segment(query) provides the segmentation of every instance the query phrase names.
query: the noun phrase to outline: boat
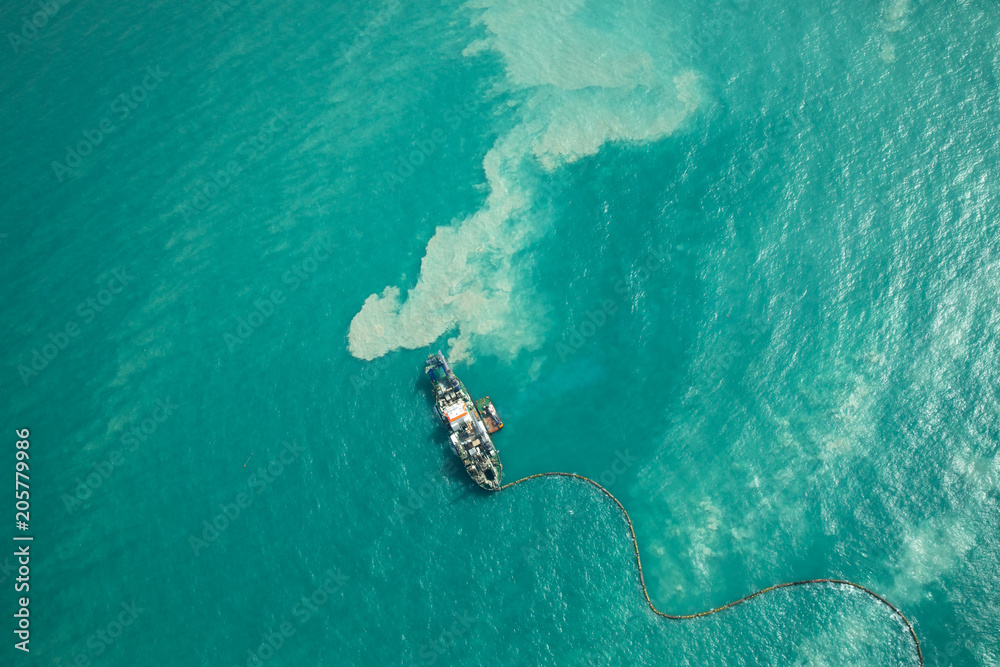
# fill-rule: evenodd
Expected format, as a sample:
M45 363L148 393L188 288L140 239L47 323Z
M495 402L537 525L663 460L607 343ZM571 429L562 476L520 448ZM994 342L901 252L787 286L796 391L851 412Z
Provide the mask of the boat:
M439 351L427 357L425 372L431 380L436 412L448 430L452 450L461 460L470 477L482 488L491 491L497 491L501 489L502 469L499 454L492 441L491 435L501 429L503 424L489 396L474 402L465 386L452 371L444 355Z

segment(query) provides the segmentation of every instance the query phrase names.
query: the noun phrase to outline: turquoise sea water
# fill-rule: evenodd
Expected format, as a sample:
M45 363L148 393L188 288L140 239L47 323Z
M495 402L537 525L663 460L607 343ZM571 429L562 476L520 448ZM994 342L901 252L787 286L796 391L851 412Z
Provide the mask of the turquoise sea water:
M916 665L904 624L863 592L833 587L785 588L706 619L666 622L644 605L626 523L614 503L583 482L549 477L486 496L453 466L421 369L427 352L442 348L474 395L491 395L507 425L496 439L509 481L541 471L570 471L600 480L630 511L652 600L666 613L697 613L782 581L828 577L852 580L885 596L915 624L928 666L1000 664L998 391L998 10L994 2L838 1L806 6L762 0L615 2L499 0L312 4L266 0L194 4L4 3L0 80L0 273L3 289L3 465L14 467L14 428L31 429L31 654L14 650L14 577L0 557L3 665Z

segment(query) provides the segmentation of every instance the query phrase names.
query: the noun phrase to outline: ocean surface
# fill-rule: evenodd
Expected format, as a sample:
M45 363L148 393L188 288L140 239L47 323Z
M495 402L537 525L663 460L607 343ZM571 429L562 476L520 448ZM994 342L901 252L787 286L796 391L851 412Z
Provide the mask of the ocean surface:
M617 506L588 483L543 477L493 495L480 492L455 464L433 410L422 361L440 348L475 396L490 394L507 426L496 437L508 481L544 471L575 472L601 482L631 513L651 600L667 614L698 613L780 582L819 578L849 579L884 596L914 623L928 665L1000 665L1000 255L998 251L1000 11L994 1L524 0L333 2L222 0L200 3L0 0L0 273L2 308L3 535L31 534L30 654L15 649L14 541L0 551L1 664L63 667L431 665L917 665L916 650L901 619L862 591L833 585L780 589L721 613L684 622L657 618L642 597L629 529ZM14 429L30 429L31 529L14 528Z

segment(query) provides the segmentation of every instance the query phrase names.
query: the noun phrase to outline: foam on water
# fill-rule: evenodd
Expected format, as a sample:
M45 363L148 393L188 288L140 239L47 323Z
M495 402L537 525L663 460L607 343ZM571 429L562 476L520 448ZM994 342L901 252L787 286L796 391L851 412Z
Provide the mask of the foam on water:
M371 294L349 326L349 350L355 357L371 360L399 348L415 349L431 344L443 334L457 329L457 335L449 341L452 357L469 360L473 340L477 350L508 356L539 347L545 338L544 306L534 300L527 276L531 266L519 254L546 229L548 221L530 208L539 191L560 167L595 153L608 142L642 143L657 140L674 132L702 102L696 74L675 69L670 54L662 49L662 35L651 28L637 40L637 26L651 25L649 18L632 15L640 10L615 14L608 23L582 0L566 0L554 10L528 2L497 2L490 0L470 4L479 14L489 36L465 49L470 57L488 48L502 55L508 72L505 87L528 94L515 127L499 139L483 160L490 194L484 207L462 221L438 229L427 245L418 281L404 299L398 286L387 286L381 294Z
M545 478L484 498L452 462L428 404L417 350L365 367L343 347L367 358L453 336L453 354L491 361L465 379L493 395L509 425L502 436L509 480L544 470L572 470L603 481L618 448L636 460L608 486L632 516L650 597L665 612L701 612L779 582L821 577L849 578L884 596L913 622L929 665L1000 665L996 609L1000 456L997 452L1000 264L996 263L996 94L991 95L1000 19L985 3L852 2L792 11L780 3L496 2L402 3L387 21L372 22L391 3L241 3L223 16L203 7L66 5L25 53L5 61L5 175L7 322L4 424L31 428L37 555L29 665L73 665L128 600L148 610L98 658L102 666L240 664L333 567L351 579L267 665L420 664L459 612L478 619L435 664L915 665L913 641L898 618L862 592L828 585L774 590L720 614L675 624L653 616L641 595L628 526L614 502L579 480ZM58 185L50 167L146 64L172 71L171 82L86 160L78 176ZM137 277L29 384L15 370L51 339L119 265ZM178 211L277 108L287 109L290 126L204 209L187 217ZM386 166L458 104L488 114L454 128L402 191L385 192ZM202 551L191 544L287 439L306 451ZM558 340L605 296L619 308L570 358L554 352ZM297 292L282 277L309 257L320 238L342 245ZM153 416L159 398L180 406L133 450L121 439ZM277 288L287 299L247 339L240 324ZM672 245L654 276L636 277L644 256ZM884 64L878 50L891 39L897 61ZM508 364L487 359L539 347ZM22 9L13 9L7 27L18 31ZM779 121L801 108L802 124Z
M915 603L928 586L961 564L977 540L967 517L959 515L945 519L937 517L928 520L907 534L895 567L897 574L889 592L896 599L902 602Z
M886 62L894 62L896 58L895 51L895 43L891 37L893 33L897 33L903 30L907 23L907 17L911 10L911 0L889 0L883 11L883 28L886 34L883 36L881 58Z

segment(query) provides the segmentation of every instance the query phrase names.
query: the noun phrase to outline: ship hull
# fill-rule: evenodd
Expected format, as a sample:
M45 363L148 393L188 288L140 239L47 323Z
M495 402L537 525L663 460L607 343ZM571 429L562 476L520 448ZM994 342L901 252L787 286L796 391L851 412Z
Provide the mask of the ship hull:
M461 460L468 474L481 488L492 491L500 490L502 482L502 465L490 434L500 429L502 423L488 397L478 402L473 401L464 384L455 376L443 355L439 352L428 357L425 372L431 380L436 412L444 425L450 431L449 438L452 449Z

